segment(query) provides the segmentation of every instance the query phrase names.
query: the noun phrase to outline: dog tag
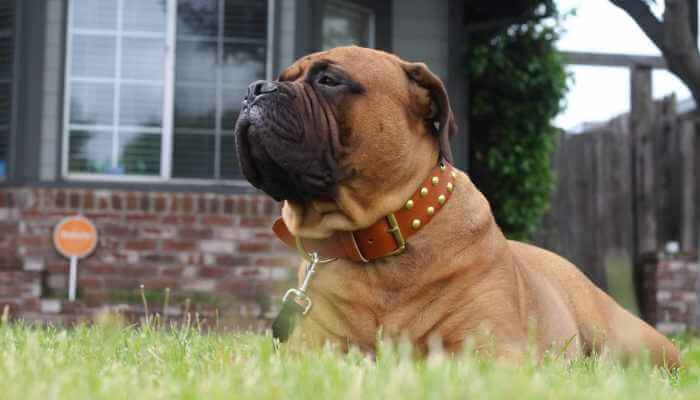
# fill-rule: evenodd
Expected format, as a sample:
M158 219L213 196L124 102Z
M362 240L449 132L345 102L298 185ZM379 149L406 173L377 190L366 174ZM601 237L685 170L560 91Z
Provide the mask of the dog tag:
M272 331L273 339L277 340L281 343L286 342L293 332L298 319L304 314L305 307L298 303L293 296L288 296L283 303L280 312L272 324Z

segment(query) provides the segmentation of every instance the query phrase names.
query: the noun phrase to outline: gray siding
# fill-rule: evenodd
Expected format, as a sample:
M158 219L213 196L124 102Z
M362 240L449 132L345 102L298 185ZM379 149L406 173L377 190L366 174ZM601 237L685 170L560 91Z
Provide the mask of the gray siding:
M392 1L392 16L393 20L392 37L392 49L395 54L409 61L426 63L430 69L446 82L448 78L449 62L449 45L448 41L449 35L448 23L449 19L449 0L443 0L427 1L419 0Z
M41 135L39 177L41 181L54 181L59 170L58 150L61 142L62 128L61 123L62 119L63 69L65 51L65 14L66 0L47 0L46 5L45 39L42 98L41 118L42 122Z

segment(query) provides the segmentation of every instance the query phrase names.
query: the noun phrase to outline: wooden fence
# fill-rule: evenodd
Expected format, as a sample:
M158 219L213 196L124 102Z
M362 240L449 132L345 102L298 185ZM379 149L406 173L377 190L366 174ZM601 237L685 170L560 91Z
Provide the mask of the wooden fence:
M553 161L556 185L551 201L551 208L536 239L538 244L555 251L577 264L591 279L604 288L611 269L627 264L631 269L647 256L663 250L668 242L679 242L681 252L693 253L698 251L700 218L700 141L692 114L678 115L673 97L652 103L650 93L642 93L649 101L633 101L632 114L622 116L580 134L566 134L559 137ZM641 271L634 271L638 291L643 285ZM633 98L635 84L633 75Z

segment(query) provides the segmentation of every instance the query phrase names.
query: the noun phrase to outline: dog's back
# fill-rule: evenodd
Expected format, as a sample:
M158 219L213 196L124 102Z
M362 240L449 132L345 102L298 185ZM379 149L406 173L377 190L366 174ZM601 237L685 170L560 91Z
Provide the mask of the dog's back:
M619 305L607 294L597 287L571 263L558 255L534 246L514 241L508 242L530 286L545 286L547 290L535 290L533 295L543 304L564 303L569 313L555 314L542 310L539 323L549 327L561 325L567 314L571 315L577 328L582 349L586 353L594 352L615 351L625 360L648 351L651 361L658 365L679 366L680 358L678 351L670 341L646 323L630 313Z

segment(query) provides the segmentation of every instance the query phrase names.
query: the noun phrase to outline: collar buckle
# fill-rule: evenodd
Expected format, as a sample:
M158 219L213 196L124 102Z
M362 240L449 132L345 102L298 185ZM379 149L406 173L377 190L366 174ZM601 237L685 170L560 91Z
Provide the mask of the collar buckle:
M404 252L406 248L406 243L405 239L402 234L400 227L394 213L391 213L386 216L387 221L389 225L387 232L391 234L396 242L397 248L391 252L385 255L388 256L393 256L398 255Z

